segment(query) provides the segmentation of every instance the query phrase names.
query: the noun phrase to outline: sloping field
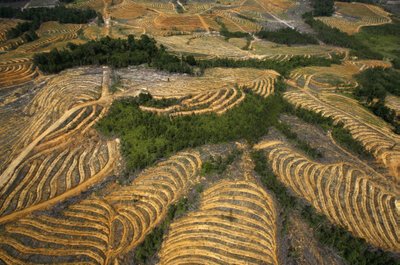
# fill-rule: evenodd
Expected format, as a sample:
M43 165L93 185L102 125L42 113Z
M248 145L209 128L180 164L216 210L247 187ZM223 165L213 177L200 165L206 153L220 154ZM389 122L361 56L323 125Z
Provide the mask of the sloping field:
M101 103L106 93L100 89L106 90L103 78L107 73L86 72L81 70L72 70L52 78L32 100L25 110L25 114L31 117L18 137L9 137L6 131L2 131L2 141L6 143L4 147L6 151L1 153L3 161L0 182L0 195L2 199L0 205L0 223L5 221L57 202L63 198L79 193L95 183L100 181L113 172L118 158L117 141L109 141L101 140L96 131L92 128L96 121L106 113L110 103Z
M354 34L360 31L361 27L368 26L374 26L379 25L386 24L391 22L390 13L386 12L380 7L368 4L360 3L355 3L335 2L335 6L336 10L335 14L331 17L318 17L317 19L332 27L337 28L340 30L349 34Z
M161 264L278 264L277 245L277 231L276 222L277 214L272 197L256 184L250 181L232 181L224 180L203 192L199 209L193 212L171 224L169 233L163 244L159 254Z
M367 150L371 152L378 161L385 165L391 175L395 177L398 183L400 176L400 146L398 145L400 137L392 133L389 127L381 120L359 106L355 101L343 96L327 93L322 95L324 96L319 98L308 92L292 91L285 93L284 98L297 107L304 108L318 113L325 117L330 117L337 123L343 123L345 128L349 130L353 138L361 142Z
M400 216L397 207L397 194L374 182L373 177L351 164L344 162L332 164L323 164L312 161L295 150L287 147L280 141L266 141L258 144L256 149L265 149L269 163L277 177L298 196L306 200L320 212L327 216L332 222L345 228L357 236L363 238L373 245L396 252L400 250L399 233L400 229L398 221Z
M21 264L28 262L32 264L41 264L46 261L55 264L68 262L75 264L115 264L115 258L129 251L140 243L144 238L164 217L167 213L168 207L185 194L189 186L195 182L204 159L208 159L210 154L208 149L205 154L194 150L179 153L165 161L144 171L127 186L114 186L109 189L111 192L101 198L94 195L68 207L57 214L36 214L5 225L4 230L0 237L0 260L6 263Z

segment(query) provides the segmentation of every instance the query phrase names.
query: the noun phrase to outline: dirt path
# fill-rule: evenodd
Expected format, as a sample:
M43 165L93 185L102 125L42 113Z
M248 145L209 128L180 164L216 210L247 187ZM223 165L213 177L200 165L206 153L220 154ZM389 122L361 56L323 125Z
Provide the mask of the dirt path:
M108 36L110 35L111 27L111 21L110 17L109 8L111 4L108 0L103 0L104 4L103 12L103 16L105 24L105 35Z
M208 32L206 33L210 33L210 30L208 25L200 14L197 14L198 17L200 21L203 26L203 28Z

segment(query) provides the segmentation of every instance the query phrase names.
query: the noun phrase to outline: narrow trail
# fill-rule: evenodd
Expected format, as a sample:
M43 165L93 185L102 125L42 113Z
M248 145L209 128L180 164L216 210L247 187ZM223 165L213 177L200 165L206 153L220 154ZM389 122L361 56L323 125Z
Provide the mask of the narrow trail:
M281 19L274 14L270 11L265 8L260 2L259 0L253 0L256 2L264 9L266 13L267 13L271 16L276 20L281 23L285 24L287 26L292 29L294 29L296 28L285 21Z
M196 14L200 21L203 26L203 28L208 32L206 33L210 33L210 30L208 25L205 21L203 17L199 14Z
M111 4L108 0L103 0L104 5L103 12L103 16L105 24L105 34L106 36L110 36L111 27L111 21L110 17L109 8Z

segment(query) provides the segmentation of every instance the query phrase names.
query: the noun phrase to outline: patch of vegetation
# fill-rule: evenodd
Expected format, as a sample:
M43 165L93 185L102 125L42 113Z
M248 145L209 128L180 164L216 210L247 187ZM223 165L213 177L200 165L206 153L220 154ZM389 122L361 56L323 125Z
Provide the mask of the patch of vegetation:
M225 159L220 156L216 158L212 157L210 160L203 163L201 170L201 176L205 176L213 174L221 175L226 170L228 166L232 164L237 157L241 154L241 152L237 150L236 150L229 155L225 158Z
M260 38L277 43L289 45L300 44L318 44L318 42L313 36L309 34L301 33L298 31L294 29L288 28L283 28L285 29L280 29L276 31L272 31L265 29L259 31L256 35Z
M283 210L282 216L285 229L285 220L287 213L295 209L299 209L304 219L313 229L315 235L320 242L325 245L336 250L338 254L346 260L348 264L361 265L369 264L378 265L385 265L390 264L399 265L400 263L387 252L381 250L373 249L362 239L354 237L351 233L340 227L331 223L325 216L318 213L310 206L305 204L299 199L291 195L283 183L280 182L271 169L263 152L259 151L252 154L252 158L255 163L255 170L259 175L264 186L269 190L273 192Z
M361 157L366 158L370 158L371 160L372 156L371 153L368 152L360 142L354 139L349 131L341 126L333 126L332 129L332 135L335 140L341 144L345 149L350 150L355 153Z
M310 12L303 15L304 21L311 26L316 33L316 37L320 40L327 44L351 49L351 54L360 58L371 59L382 59L382 55L372 50L366 45L355 37L342 32L338 29L328 26L322 22L314 19L312 13Z
M400 124L399 119L396 115L395 111L385 106L385 99L388 93L398 96L400 96L400 85L399 72L393 69L375 68L368 69L357 75L356 78L359 84L358 88L354 92L354 96L362 103L372 111L373 113L394 126L394 132L400 135Z
M35 54L34 61L41 71L48 73L56 73L71 67L89 65L109 65L116 68L122 67L126 67L130 65L138 65L146 63L160 70L165 70L170 72L193 73L192 68L185 60L185 58L180 58L167 52L163 46L158 47L155 40L143 34L140 39L135 39L134 35L129 35L127 39L113 39L106 37L99 40L93 40L84 44L78 45L71 43L67 45L68 49L60 50L54 49L47 53Z
M249 17L245 15L239 13L235 15L238 17L249 21L250 21L254 23L255 23L259 22L255 19L251 17Z
M236 38L240 38L253 39L253 38L249 33L245 32L238 31L234 32L229 31L226 26L221 20L217 19L216 18L216 22L220 25L221 29L220 30L220 34L226 38L224 39Z
M355 38L375 52L380 53L384 57L390 59L392 62L394 68L400 69L400 19L392 16L392 23L376 26L362 27L360 32L354 35Z
M391 256L391 254L379 249L372 249L363 239L354 237L351 233L340 227L332 224L326 217L316 212L316 210L310 206L304 206L302 209L302 216L313 229L316 236L321 243L335 249L341 257L343 257L349 264L360 265L389 265L387 264L399 265L400 261Z
M312 147L306 142L298 138L298 137L297 133L293 132L289 124L282 122L281 122L276 125L277 129L289 139L293 141L295 145L295 147L305 152L305 154L309 156L314 159L321 158L322 154L316 149Z
M173 220L182 216L188 211L190 207L190 201L186 198L182 198L176 203L169 207L168 212L165 218L161 224L152 230L152 232L146 236L144 240L140 245L136 247L135 251L134 260L134 264L150 264L151 259L155 257L162 244L163 238Z
M248 93L244 101L238 106L221 115L211 114L176 117L172 119L170 117L141 111L139 105L144 104L150 97L142 95L136 98L125 99L114 102L107 116L98 123L97 127L104 135L119 137L122 141L121 150L127 164L127 169L131 171L144 168L159 159L186 148L208 144L226 142L240 139L244 139L252 143L256 142L259 138L266 134L269 127L277 123L278 117L284 106L283 101L280 95L273 95L265 99L256 95Z
M278 201L280 206L284 209L285 212L292 210L293 208L297 206L297 201L295 197L290 194L286 188L277 178L268 164L266 156L263 151L258 151L251 154L252 159L255 164L255 168L254 169L256 173L260 176L262 184L269 190L273 192Z
M316 16L331 16L334 12L334 0L312 0L311 3L312 3L313 11L313 15Z
M72 23L81 24L88 23L90 20L95 18L98 14L93 10L88 9L84 10L80 9L67 8L61 6L53 8L34 8L21 10L16 8L6 7L0 7L0 18L12 18L16 19L29 20L29 22L18 23L17 26L11 29L7 33L7 39L15 38L21 36L27 41L31 41L37 39L38 37L35 32L40 26L43 22L52 21L57 21L61 23Z
M169 98L155 99L149 94L143 94L142 96L144 103L142 104L143 106L159 108L164 108L179 104L181 101L181 99L173 98Z

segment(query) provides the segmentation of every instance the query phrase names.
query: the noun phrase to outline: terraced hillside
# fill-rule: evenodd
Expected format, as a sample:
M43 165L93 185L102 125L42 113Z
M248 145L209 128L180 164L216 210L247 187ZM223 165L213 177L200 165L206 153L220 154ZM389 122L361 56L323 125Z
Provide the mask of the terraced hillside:
M13 138L7 138L7 130L3 131L2 141L4 141L2 156L3 160L1 178L1 212L0 223L40 208L46 207L68 197L79 193L95 183L100 181L114 170L118 156L118 145L116 140L101 140L92 127L107 111L109 103L103 102L107 89L107 84L102 83L103 75L107 75L107 70L94 72L86 72L82 70L75 70L52 78L46 84L25 109L25 113L31 117L17 137Z
M1 245L0 260L6 263L25 264L29 259L30 263L41 263L45 261L53 263L62 263L66 261L85 264L106 264L116 262L116 258L120 255L126 253L139 244L144 238L163 218L167 212L168 206L175 202L186 193L197 177L203 161L208 159L211 153L218 154L218 146L216 150L211 149L187 151L179 153L167 160L147 169L127 186L114 186L104 197L92 196L68 207L55 215L50 214L32 215L7 224L1 237Z
M277 215L274 202L270 195L259 186L251 181L237 180L239 181L222 181L203 192L199 209L173 223L160 251L160 264L190 264L194 262L201 264L278 264L276 225Z
M336 28L340 30L349 34L354 34L360 31L361 28L367 26L372 26L386 24L391 22L390 14L383 9L377 6L368 4L360 3L355 3L335 2L336 11L333 17L319 17L318 19L323 22L329 26Z
M324 1L258 0L80 0L58 2L62 7L75 8L68 17L54 17L55 8L44 10L26 8L22 11L0 8L0 164L0 264L100 264L109 265L146 264L203 264L400 265L400 146L399 125L400 99L397 87L398 62L397 53L398 18L376 4ZM92 9L84 21L73 14L83 14L87 8ZM334 14L328 17L313 17L320 11Z
M298 107L304 108L318 113L323 116L331 118L337 123L343 123L345 128L349 130L353 137L362 143L366 149L372 153L377 160L387 167L391 174L396 178L397 183L400 175L400 148L397 144L400 140L398 135L393 134L388 126L360 107L355 107L349 111L348 104L344 101L346 98L335 95L331 95L327 94L326 97L318 97L308 92L292 91L285 93L284 96L289 102ZM357 106L357 103L353 102L348 98L347 103ZM372 120L376 120L376 122L369 122Z
M30 82L38 75L38 71L29 58L22 58L18 59L11 59L0 62L0 90L11 86L20 85L25 83Z
M333 222L347 229L356 235L379 247L396 251L400 245L398 232L399 228L397 221L399 217L397 210L396 194L385 187L374 182L374 177L367 174L360 168L358 168L347 162L332 164L323 164L315 162L278 141L266 141L258 144L257 149L265 149L269 162L278 178L297 195L311 203L318 211L324 214Z

